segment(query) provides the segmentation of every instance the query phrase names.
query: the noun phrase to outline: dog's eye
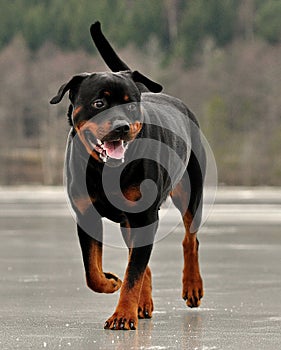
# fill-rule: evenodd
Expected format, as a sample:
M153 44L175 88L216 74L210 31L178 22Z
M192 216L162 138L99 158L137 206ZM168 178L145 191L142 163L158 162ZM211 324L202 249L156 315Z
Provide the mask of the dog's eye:
M134 104L129 104L127 107L128 111L131 112L136 110L136 105Z
M100 109L104 107L105 105L103 101L104 100L97 100L93 102L92 106L97 109Z

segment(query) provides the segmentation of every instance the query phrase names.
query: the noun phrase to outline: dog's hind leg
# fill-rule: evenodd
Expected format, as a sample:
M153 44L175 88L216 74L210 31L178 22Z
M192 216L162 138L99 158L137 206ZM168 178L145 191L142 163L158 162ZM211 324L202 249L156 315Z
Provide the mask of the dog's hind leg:
M184 263L182 284L183 283L182 297L186 302L187 306L192 307L198 307L200 304L200 300L203 296L203 282L200 273L198 254L199 243L197 237L198 224L201 219L202 201L202 197L203 177L201 175L200 169L196 169L196 160L194 155L192 152L189 171L186 175L174 189L171 194L172 199L175 205L180 211L182 216L185 229L185 236L182 243L183 247Z
M141 291L138 306L138 318L142 319L145 318L150 318L152 317L152 313L154 309L153 301L152 296L152 276L150 268L147 266L144 277Z
M183 282L182 297L186 302L187 306L192 307L197 307L200 305L200 301L203 296L203 282L200 274L198 252L199 243L197 237L196 233L191 233L190 230L193 218L188 210L183 217L184 224L186 232L182 243L183 245L184 262L183 277L182 284Z
M107 272L103 272L102 265L102 253L103 247L102 240L98 240L93 238L88 234L77 224L78 235L82 252L87 284L89 288L96 292L103 293L113 293L118 290L121 286L122 282L115 274ZM101 219L97 219L94 224L95 230L99 232L95 234L95 237L99 237L102 236L102 224Z

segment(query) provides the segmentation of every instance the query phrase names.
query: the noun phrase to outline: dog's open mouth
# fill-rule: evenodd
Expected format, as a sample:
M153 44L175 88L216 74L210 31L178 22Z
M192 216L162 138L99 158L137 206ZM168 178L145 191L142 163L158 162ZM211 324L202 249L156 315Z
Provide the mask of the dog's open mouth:
M88 133L87 134L87 139L92 148L99 154L99 156L103 162L108 162L106 161L110 158L124 161L125 155L126 150L128 146L127 142L121 139L112 140L108 141L104 141L104 142L98 139L94 140L93 139L93 135Z

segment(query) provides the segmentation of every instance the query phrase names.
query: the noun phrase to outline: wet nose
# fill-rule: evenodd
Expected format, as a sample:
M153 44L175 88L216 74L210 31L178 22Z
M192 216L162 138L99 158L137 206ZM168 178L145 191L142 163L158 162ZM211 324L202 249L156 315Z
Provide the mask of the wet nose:
M123 136L127 134L130 130L130 126L128 122L120 120L117 120L113 122L112 127L114 132L120 136Z

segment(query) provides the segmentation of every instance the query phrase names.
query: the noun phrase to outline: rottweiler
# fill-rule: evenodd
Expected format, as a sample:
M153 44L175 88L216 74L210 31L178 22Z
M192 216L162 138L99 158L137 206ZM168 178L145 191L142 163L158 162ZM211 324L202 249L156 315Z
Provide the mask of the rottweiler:
M87 284L93 291L101 293L112 293L121 288L118 304L114 313L105 323L104 328L118 330L136 329L139 318L151 318L153 310L151 270L148 265L158 224L158 210L169 195L182 216L185 229L183 244L184 263L182 283L182 296L188 307L198 307L203 296L203 285L198 262L198 242L196 234L201 221L203 188L206 158L200 135L199 125L194 115L181 100L162 93L162 86L137 71L131 71L127 64L120 59L101 31L100 23L96 22L90 28L95 45L112 72L84 73L73 76L70 80L61 86L57 94L49 103L56 104L61 101L66 92L69 92L70 103L68 117L71 127L68 139L65 162L66 185L71 205L76 215L78 234L82 252ZM115 273L103 272L102 262L103 237L102 218L107 218L120 224L121 232L129 250L129 257L123 283Z

